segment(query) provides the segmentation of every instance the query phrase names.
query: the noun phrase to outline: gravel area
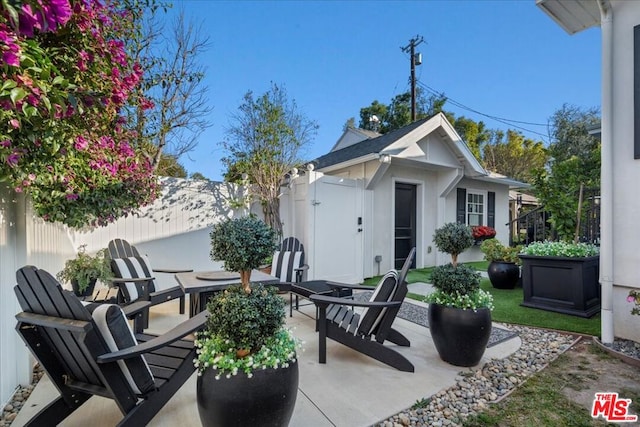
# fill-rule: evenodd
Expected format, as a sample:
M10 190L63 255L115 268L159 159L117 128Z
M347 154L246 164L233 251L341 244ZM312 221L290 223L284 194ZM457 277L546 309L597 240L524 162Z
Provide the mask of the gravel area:
M491 403L499 401L531 375L543 368L571 346L576 337L571 335L514 325L509 327L519 333L522 343L520 349L506 359L493 359L479 369L465 369L460 372L455 385L430 397L425 398L423 408L409 409L376 424L377 427L420 426L459 426L462 420L472 414L481 412Z
M12 400L4 406L0 420L0 427L9 427L28 398L40 379L44 374L44 372L39 365L36 365L33 371L31 384L27 386L20 386L14 394Z

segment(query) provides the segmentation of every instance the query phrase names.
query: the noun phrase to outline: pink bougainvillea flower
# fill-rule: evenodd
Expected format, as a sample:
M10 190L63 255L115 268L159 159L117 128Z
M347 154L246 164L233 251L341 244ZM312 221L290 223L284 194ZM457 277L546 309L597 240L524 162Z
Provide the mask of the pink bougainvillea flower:
M80 151L81 151L85 150L88 146L88 142L84 137L80 136L79 135L76 139L75 146L76 149Z
M142 110L149 110L154 108L155 104L150 100L146 98L142 97L140 100L140 104L139 104Z
M9 123L12 127L16 129L20 128L20 124L19 120L15 119L11 119L9 122Z
M5 64L12 66L17 67L20 65L19 56L16 52L8 50L8 51L3 52L3 53L2 57Z
M6 162L10 167L14 167L18 164L20 157L20 155L19 154L14 152L7 157Z
M72 10L68 0L50 0L51 9L56 16L57 21L62 25L66 24L72 16Z
M19 187L15 187L14 190L17 193L22 193L23 189L22 188L18 186Z
M72 193L70 194L66 194L66 199L70 201L74 201L78 199L80 197L76 194L72 194Z
M33 37L35 28L41 32L43 23L42 19L42 15L34 12L29 4L24 4L21 9L19 16L19 30L21 34L27 37Z
M635 301L635 297L631 295L630 294L627 298L627 302L633 302Z
M6 148L11 146L11 141L7 139L7 140L0 141L0 147Z

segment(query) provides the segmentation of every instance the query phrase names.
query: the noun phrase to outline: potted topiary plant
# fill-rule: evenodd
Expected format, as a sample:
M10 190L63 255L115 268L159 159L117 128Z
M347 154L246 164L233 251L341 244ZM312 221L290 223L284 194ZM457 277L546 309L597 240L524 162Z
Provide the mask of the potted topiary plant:
M584 243L574 243L559 241L533 242L524 248L519 256L522 261L523 306L548 310L588 318L601 311L601 293L599 281L599 248L595 245Z
M95 256L90 255L86 253L86 245L80 245L76 258L67 260L63 269L57 275L57 279L62 282L70 282L74 293L80 297L92 296L95 286L97 280L106 281L111 275L111 271L108 260L105 256L105 250L103 249L97 252Z
M211 234L212 247L211 258L224 261L225 270L242 271L243 284L232 286L214 296L207 305L209 316L205 329L197 335L196 343L198 356L195 363L198 368L197 389L197 401L200 418L203 426L238 426L263 425L286 426L293 412L297 395L298 377L298 366L296 356L297 341L284 326L285 319L284 300L276 294L277 288L260 284L251 284L248 279L251 270L258 267L275 250L275 232L264 223L253 216L223 221L214 227Z
M493 286L498 289L513 289L520 278L520 261L519 254L522 248L521 246L512 247L503 245L498 239L492 238L482 242L480 249L483 252L485 260L490 262L487 271L490 280Z
M211 247L210 256L213 261L223 261L224 270L240 273L242 287L247 294L251 292L250 283L251 270L257 268L264 264L266 259L272 256L276 248L276 233L262 221L253 216L225 220L214 225L210 234L211 240Z
M458 263L458 255L474 244L474 240L470 227L457 223L448 223L435 231L434 242L438 249L451 255L451 263L435 267L431 275L431 281L436 290L425 298L429 304L428 319L430 332L437 350L442 360L457 366L474 366L479 362L483 355L491 333L491 311L493 307L493 298L490 294L480 289L480 274L469 267Z

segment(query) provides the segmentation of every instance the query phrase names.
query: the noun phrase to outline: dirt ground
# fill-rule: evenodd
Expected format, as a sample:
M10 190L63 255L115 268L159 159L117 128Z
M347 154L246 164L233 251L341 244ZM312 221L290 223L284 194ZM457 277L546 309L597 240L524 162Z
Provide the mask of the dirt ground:
M555 374L564 380L562 391L568 398L584 407L591 413L595 392L618 392L619 398L632 399L630 414L640 415L640 368L619 360L603 350L590 338L584 338L565 353L571 359L571 363L563 363L558 366L551 365L548 369L556 370ZM624 423L625 426L636 425L640 426L640 423Z

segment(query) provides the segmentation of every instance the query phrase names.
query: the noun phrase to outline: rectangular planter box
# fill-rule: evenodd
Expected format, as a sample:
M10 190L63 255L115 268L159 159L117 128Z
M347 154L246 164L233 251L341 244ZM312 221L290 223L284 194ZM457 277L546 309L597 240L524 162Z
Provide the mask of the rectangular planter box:
M600 311L599 256L580 258L521 255L522 263L522 282L524 297L523 306L558 312L586 318L591 317Z

